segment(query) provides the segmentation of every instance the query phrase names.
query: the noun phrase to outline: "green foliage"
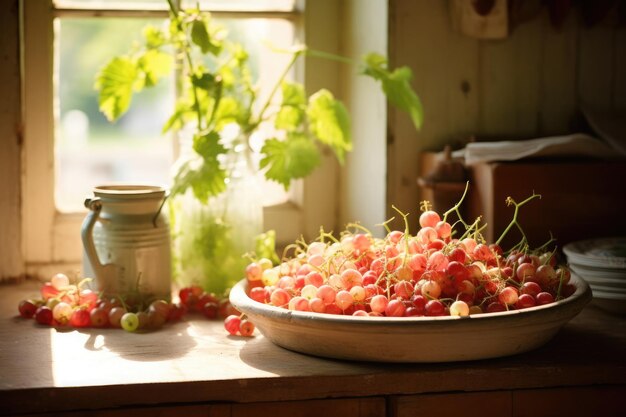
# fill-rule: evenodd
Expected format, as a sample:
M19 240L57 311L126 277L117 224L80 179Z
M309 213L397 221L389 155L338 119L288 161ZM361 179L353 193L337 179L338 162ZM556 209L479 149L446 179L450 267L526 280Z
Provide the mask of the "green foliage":
M389 101L401 110L407 112L410 116L416 128L420 129L423 122L423 111L421 102L419 98L413 90L410 84L412 77L412 71L407 67L398 68L391 72L387 68L388 63L386 58L376 53L369 53L364 58L365 67L363 73L381 82L383 90Z
M143 30L143 36L145 40L146 46L149 49L159 48L167 43L167 39L164 33L160 30L152 25L147 25Z
M154 86L159 80L161 78L170 74L172 68L173 60L172 56L170 54L154 49L149 49L137 60L137 68L140 74L143 74L144 80L144 86L149 87Z
M303 178L312 172L320 163L320 157L319 152L314 142L304 135L300 133L289 133L287 140L270 139L266 140L262 150L264 156L259 163L262 169L267 168L266 177L280 183L287 189L292 179Z
M196 198L200 201L206 203L209 197L216 195L224 191L226 187L225 180L227 176L226 172L220 165L217 157L227 151L219 142L219 133L212 131L205 134L199 134L194 137L193 145L193 149L200 159L192 159L184 162L179 168L176 174L172 190L172 194L180 194L189 188L191 188Z
M122 56L113 58L97 75L96 84L96 88L100 90L99 101L100 109L105 115L109 121L115 121L128 110L131 101L133 89L137 87L136 85L138 73L137 65L130 57Z
M276 254L276 232L273 230L268 230L267 232L259 234L255 239L255 253L257 258L266 258L272 261L273 264L276 265L280 263L280 260Z
M180 130L190 123L195 123L194 151L197 157L179 165L172 188L172 195L179 194L191 189L196 197L203 201L224 191L228 173L221 163L222 158L237 142L226 144L221 142L222 131L230 124L237 124L245 141L265 121L270 120L279 132L275 138L267 140L261 150L260 168L264 170L266 178L281 183L287 190L292 180L307 176L320 164L322 147L330 147L341 164L352 149L349 115L345 107L330 91L323 89L308 96L303 84L285 81L286 76L299 57L306 54L346 62L345 58L299 46L288 51L293 57L266 101L259 104L248 60L248 54L242 45L229 41L222 29L214 24L209 13L203 13L198 10L179 10L169 1L170 7L170 24L167 32L148 25L143 32L144 45L134 50L132 54L116 57L103 67L96 79L100 109L110 121L115 121L128 110L134 92L157 84L160 79L171 73L173 66L172 49L182 60L182 91L171 116L164 126L163 131ZM408 113L418 129L422 121L422 108L419 99L410 86L412 74L408 68L389 70L386 58L376 54L365 56L363 73L381 82L383 90L391 103ZM276 100L279 90L283 99ZM249 144L245 143L245 149L250 150Z
M214 119L215 129L222 130L227 124L234 123L241 124L245 123L249 116L246 112L245 106L233 97L223 97L220 101L215 113Z
M352 150L348 112L343 104L335 99L330 91L322 89L310 97L307 109L307 115L309 120L312 133L323 143L330 146L335 153L339 161L343 163L345 159L345 153Z
M237 236L233 236L233 227L219 216L213 215L211 221L204 221L197 224L184 224L188 234L188 239L182 239L181 243L185 246L179 251L181 257L180 261L182 265L194 265L198 271L210 271L212 279L208 279L201 275L193 278L201 282L205 291L221 294L234 285L241 275L233 275L233 271L244 271L247 261L236 249L235 244Z
M193 142L193 150L205 160L217 161L217 157L221 154L227 150L218 142L220 138L218 132L212 131L202 135L196 135Z
M221 42L217 41L210 36L206 21L200 16L197 19L193 20L191 30L191 39L194 44L200 47L202 53L205 54L209 53L213 55L218 55L220 52L222 47Z
M200 161L194 160L184 161L175 174L173 185L171 191L171 195L183 194L186 190L190 188L197 199L205 204L210 197L222 193L226 188L225 180L227 176L225 171L216 160L204 159Z
M304 88L301 84L284 82L282 84L282 103L275 119L275 128L282 130L291 131L296 129L301 125L304 120L305 115L306 95Z

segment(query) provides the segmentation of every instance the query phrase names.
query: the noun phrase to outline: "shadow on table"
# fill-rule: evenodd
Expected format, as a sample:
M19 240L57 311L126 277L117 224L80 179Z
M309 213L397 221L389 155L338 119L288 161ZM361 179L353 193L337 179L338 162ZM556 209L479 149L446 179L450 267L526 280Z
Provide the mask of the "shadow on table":
M242 347L239 355L241 360L252 367L281 376L300 376L304 374L321 374L328 375L345 373L347 368L353 371L361 371L365 373L371 373L384 369L385 365L373 363L350 361L318 357L292 351L281 347L269 341L256 330L254 337L249 339Z
M135 361L164 361L184 356L196 346L197 342L186 332L189 325L185 320L177 323L167 324L161 329L153 331L132 333L119 329L85 329L80 331L89 335L84 347L88 350L95 351L106 349L116 353L122 358Z

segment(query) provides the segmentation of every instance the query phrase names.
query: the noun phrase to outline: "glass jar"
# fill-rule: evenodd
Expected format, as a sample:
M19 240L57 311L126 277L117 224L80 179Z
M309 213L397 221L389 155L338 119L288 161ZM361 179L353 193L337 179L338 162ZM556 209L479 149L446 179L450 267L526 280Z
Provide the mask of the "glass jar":
M176 196L170 204L174 249L174 276L178 284L184 286L198 283L205 291L222 294L245 276L245 268L249 261L245 254L255 250L255 238L263 231L263 209L259 185L247 143L239 138L222 162L227 172L226 189L223 193L210 198L206 203L200 202L189 188L184 195Z

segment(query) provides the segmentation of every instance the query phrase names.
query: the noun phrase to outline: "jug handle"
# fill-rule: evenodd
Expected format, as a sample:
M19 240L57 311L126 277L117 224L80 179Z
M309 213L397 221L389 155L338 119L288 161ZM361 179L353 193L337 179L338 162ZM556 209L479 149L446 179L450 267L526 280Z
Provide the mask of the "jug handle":
M157 228L158 227L157 222L161 212L167 200L170 195L170 191L166 191L164 197L158 210L154 217L153 216L152 223L155 228Z
M81 236L84 249L90 264L96 276L104 277L104 266L100 261L98 257L93 239L93 229L102 208L102 204L99 198L87 198L84 203L89 212L82 224L81 231Z

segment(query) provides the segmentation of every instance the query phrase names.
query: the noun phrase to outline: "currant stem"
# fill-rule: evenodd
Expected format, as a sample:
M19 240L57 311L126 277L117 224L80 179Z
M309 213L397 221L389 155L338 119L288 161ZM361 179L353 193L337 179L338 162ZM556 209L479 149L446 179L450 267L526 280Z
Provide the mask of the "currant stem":
M200 108L200 104L196 86L192 82L192 91L194 98L194 107L196 114L198 126L199 131L203 129L202 118L202 113ZM170 10L170 16L174 21L178 29L182 32L182 23L178 14L178 11L175 6L172 0L167 0ZM186 60L189 67L190 74L192 74L194 69L193 62L189 49L190 49L189 41L183 41L183 52ZM217 101L215 106L217 106Z
M532 200L536 198L541 198L541 194L535 194L534 191L531 196L519 203L515 202L511 197L507 197L506 201L507 205L511 205L511 204L515 206L513 217L509 224L502 233L496 242L498 246L510 230L515 224L522 234L524 241L528 241L522 229L520 224L518 223L518 219L519 209L526 204Z
M408 215L408 213L405 214L393 205L392 204L392 208L400 214L403 218L405 226L405 229L403 237L404 243L404 249L405 249L403 258L402 265L405 266L407 262L409 253L409 242L408 240L410 235L409 224L407 219Z
M282 83L300 55L305 51L301 50L294 53L290 61L281 74L273 88L264 105L259 113L257 118L257 122L251 124L251 129L256 128L263 118L264 114L268 109L275 94L276 94Z
M463 219L460 213L460 207L466 195L469 188L469 180L466 184L464 191L459 201L451 208L444 213L442 221L446 222L447 220L448 215L454 212L455 212L462 224L467 227L467 224Z
M551 230L549 233L550 235L550 239L542 245L536 248L535 250L537 251L541 251L545 249L552 243L556 241L556 240L552 234ZM556 248L552 251L554 255L555 251L556 253Z
M369 235L371 235L371 231L358 223L349 223L346 225L346 229L354 228L355 229L360 230L364 232Z
M383 226L386 230L387 233L390 233L391 231L390 226L389 228L389 223L391 223L394 219L395 221L395 217L391 217L391 218L384 222L380 224L377 225L379 226Z
M299 53L303 52L307 55L313 57L320 58L337 61L342 63L354 65L356 64L355 61L345 57L327 52L309 49L305 49L307 50L296 52Z

